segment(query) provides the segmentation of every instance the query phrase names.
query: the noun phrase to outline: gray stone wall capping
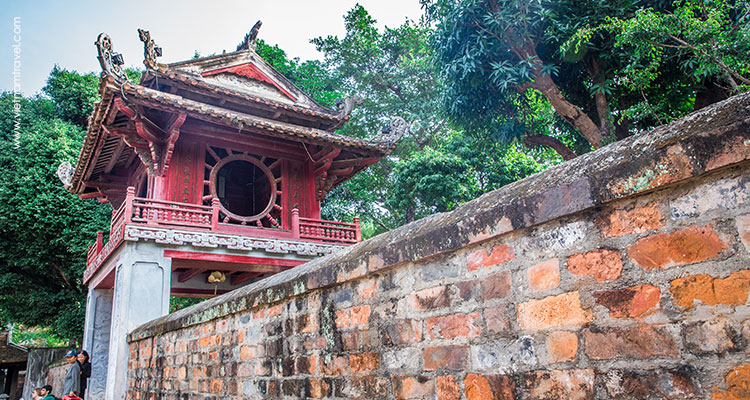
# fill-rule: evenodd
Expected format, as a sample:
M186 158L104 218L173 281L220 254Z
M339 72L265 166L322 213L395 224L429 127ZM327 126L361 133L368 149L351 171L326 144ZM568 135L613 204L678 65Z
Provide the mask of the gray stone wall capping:
M612 202L648 192L699 177L710 171L743 163L750 159L750 93L745 93L705 108L677 121L611 144L489 193L462 205L452 212L435 214L385 233L358 244L210 300L149 322L135 329L128 337L128 341L137 341L283 300L287 298L359 278L407 262L419 261L493 239L510 232L535 226Z

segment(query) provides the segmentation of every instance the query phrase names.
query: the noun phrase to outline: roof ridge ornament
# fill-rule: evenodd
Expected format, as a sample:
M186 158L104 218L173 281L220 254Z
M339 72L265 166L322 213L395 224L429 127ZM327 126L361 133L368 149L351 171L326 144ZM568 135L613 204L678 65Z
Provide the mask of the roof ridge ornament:
M139 28L138 31L140 40L144 43L144 58L143 62L147 69L153 69L157 66L157 62L156 58L162 56L162 47L156 46L155 41L151 39L150 32Z
M127 75L125 73L122 68L124 61L122 55L113 51L111 39L106 33L100 33L95 44L97 48L99 62L104 74L111 76L120 81L128 81Z
M376 139L377 142L386 144L390 148L396 145L396 144L410 129L409 124L401 117L395 117L391 119L390 124L384 126L381 130L381 136Z
M361 105L365 99L357 94L355 94L342 99L337 99L335 103L336 110L339 110L339 117L344 118L350 115L355 105Z
M262 24L262 20L258 20L251 29L249 33L245 35L244 42L237 46L236 51L246 50L250 50L254 51L256 47L257 43L256 42L259 30Z

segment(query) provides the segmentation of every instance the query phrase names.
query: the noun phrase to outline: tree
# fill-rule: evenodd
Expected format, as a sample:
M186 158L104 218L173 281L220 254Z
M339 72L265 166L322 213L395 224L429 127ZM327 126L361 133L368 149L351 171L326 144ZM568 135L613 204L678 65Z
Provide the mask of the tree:
M657 10L653 8L639 9L631 19L611 18L609 23L599 28L616 33L616 45L628 51L632 55L622 71L624 82L629 89L652 86L664 78L664 65L672 60L678 60L681 72L696 82L712 82L712 90L720 93L698 93L713 99L721 99L750 87L750 3L746 1L708 0L685 0L675 2L674 10ZM590 27L582 27L570 41L576 46L581 46L595 31ZM699 96L696 100L696 109L706 105L711 101L703 101Z
M55 101L42 98L23 99L21 104L19 148L15 148L12 129L7 128L14 123L13 95L7 93L0 96L0 164L4 172L0 185L0 258L0 311L4 320L21 323L28 326L50 326L53 333L72 340L80 339L85 311L86 291L81 281L87 247L98 230L102 230L109 224L110 208L95 201L82 201L65 190L55 175L57 167L61 161L75 162L85 132L81 127L57 117L60 107Z
M506 155L515 152L504 150L498 141L482 148L482 142L451 128L440 106L443 83L434 63L434 51L430 44L432 29L425 21L415 22L407 20L400 27L378 30L375 21L362 6L357 5L345 15L346 35L342 38L331 36L312 40L324 54L326 66L344 93L356 93L365 98L364 103L355 109L341 133L361 137L374 136L393 116L401 116L410 123L411 130L392 154L329 193L323 208L324 218L346 219L356 215L362 215L363 235L368 236L385 231L437 211L449 211L463 202L500 186L499 182L512 175L522 177L527 170L509 168L504 171L500 168ZM473 145L477 146L474 153L466 149ZM454 153L461 148L464 153Z
M669 7L666 1L619 0L615 1L539 0L423 0L429 17L437 23L435 43L439 63L447 84L443 103L453 121L467 130L493 135L506 141L526 137L526 144L543 144L553 148L566 159L632 133L637 127L621 112L640 101L640 95L617 92L618 72L630 57L625 50L613 48L615 38L611 33L601 30L589 36L584 45L575 48L562 46L583 26L599 26L608 23L610 17L629 18L646 3L659 10ZM667 91L685 84L682 74L671 74L676 83L659 88L648 88L659 92L666 103L683 102L685 90ZM540 132L533 118L548 107L552 108L558 117L550 132ZM589 144L583 148L568 145L570 141L577 142L579 133ZM530 92L543 96L544 102L540 102ZM665 69L673 70L674 66L665 64ZM687 84L689 92L695 89Z

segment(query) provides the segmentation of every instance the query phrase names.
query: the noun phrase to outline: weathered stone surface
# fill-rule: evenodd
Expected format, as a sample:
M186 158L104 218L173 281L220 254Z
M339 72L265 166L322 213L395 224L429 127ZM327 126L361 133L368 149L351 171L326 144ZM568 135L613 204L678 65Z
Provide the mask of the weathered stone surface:
M382 357L382 364L386 369L393 370L418 370L422 356L420 349L415 347L404 347L394 350L383 352Z
M739 237L746 250L750 253L750 215L745 215L736 218L736 226L738 231Z
M409 297L409 305L413 310L422 311L446 307L449 305L450 301L446 286L436 286L411 293Z
M492 299L503 298L509 295L512 289L511 280L511 275L509 271L504 271L481 279L480 282L481 299L486 301Z
M604 214L598 221L603 236L608 237L618 237L630 234L638 234L653 230L657 230L664 226L663 218L656 204L652 203L644 206L636 206L631 209L616 209Z
M683 308L693 308L695 300L699 300L705 304L713 306L718 304L737 305L746 304L750 290L750 270L742 270L731 273L729 277L725 278L716 278L703 274L695 275L676 279L671 282L670 290L674 297L676 303Z
M452 339L459 337L463 337L470 338L478 336L481 332L481 327L479 324L480 312L468 314L455 314L437 317L428 318L425 323L427 335L431 341L437 338Z
M534 265L527 270L530 289L536 291L549 289L557 287L560 282L559 261L557 258L551 259Z
M521 385L525 394L523 399L544 400L554 400L558 399L577 400L590 400L594 398L594 372L590 369L575 369L571 370L556 370L532 372L524 375L521 381Z
M692 399L701 397L700 385L696 384L697 372L693 366L684 366L677 369L653 371L613 371L608 374L608 379L606 383L607 391L610 397L621 399L633 399L660 398L671 400Z
M750 201L750 192L748 189L748 183L750 183L750 177L744 176L739 177L724 179L709 183L698 187L686 195L670 202L670 211L673 219L677 221L709 215L719 212L736 209Z
M683 265L696 263L714 258L727 247L726 242L721 239L711 226L691 227L671 233L658 233L639 240L628 248L628 257L643 268L649 270L656 268L665 269Z
M449 345L445 346L435 346L425 348L423 355L424 361L424 370L431 371L438 369L455 370L460 370L465 369L468 363L469 350L468 346L462 345Z
M567 331L554 331L550 333L547 342L547 354L548 362L553 363L558 363L562 362L575 361L578 348L578 338L575 333Z
M619 318L629 317L631 318L640 317L654 312L658 310L660 305L660 289L651 285L641 285L628 288L597 292L593 294L598 304L602 305L610 310L610 317Z
M410 375L398 375L392 377L393 392L395 397L400 400L413 399L420 399L433 396L435 392L435 380L427 376L419 375L414 376Z
M437 398L439 400L460 400L461 396L459 384L455 380L455 376L451 375L445 376L439 376L436 378Z
M487 254L487 250L483 249L475 251L469 254L467 258L467 267L469 271L474 271L480 268L493 266L513 260L515 257L515 253L512 247L506 244L500 244L493 247L489 255Z
M628 178L620 179L616 179L608 182L608 187L613 193L621 195L627 195L662 186L677 182L690 177L693 173L693 165L692 161L681 144L675 144L667 148L666 154L662 154L660 158L654 160L648 165L644 166L634 173L629 174Z
M395 346L412 343L420 342L423 338L423 330L421 321L415 320L400 320L388 323L383 328L386 345L391 345Z
M725 388L714 388L713 400L745 400L750 398L750 364L743 364L728 373L725 377Z
M695 323L687 325L683 328L683 334L684 342L689 351L695 354L702 354L721 353L741 350L744 344L744 340L738 327L735 326L729 318L723 316L707 321Z
M481 375L472 373L468 373L464 380L464 393L467 400L516 400L516 387L515 382L512 377L505 375Z
M578 275L591 275L598 281L613 280L620 277L623 266L619 251L606 249L591 251L586 253L573 255L568 258L568 270L572 273Z
M375 375L365 375L363 376L354 376L350 379L350 383L347 388L346 394L346 398L351 399L357 399L364 400L384 398L388 396L389 383L386 377Z
M510 306L500 306L498 307L487 308L483 310L485 325L488 331L496 333L510 330L513 317L512 312L513 308Z
M592 328L584 330L585 354L592 359L599 360L621 358L646 359L660 357L679 357L679 350L673 337L666 328L648 325L643 325L633 328L616 328L604 330Z
M474 370L499 372L506 373L517 371L521 367L535 366L538 362L532 337L525 336L515 340L505 339L498 339L494 341L471 346L471 350L472 366Z
M539 300L531 300L517 305L518 322L522 329L527 329L532 330L565 327L566 326L580 326L591 321L592 317L590 310L584 310L580 302L579 296L579 292L570 292L554 296L550 296Z

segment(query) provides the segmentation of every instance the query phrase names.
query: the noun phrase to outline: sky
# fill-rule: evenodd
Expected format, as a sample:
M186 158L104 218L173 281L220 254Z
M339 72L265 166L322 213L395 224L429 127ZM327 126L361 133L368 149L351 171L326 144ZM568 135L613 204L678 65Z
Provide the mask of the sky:
M17 0L0 8L0 47L4 53L0 58L0 91L13 91L14 66L20 75L20 89L24 96L30 96L40 91L54 65L80 72L101 72L94 43L99 33L106 32L111 37L114 50L123 54L126 66L143 68L143 45L138 36L137 29L142 28L150 32L157 45L163 48L163 55L158 62L167 63L191 59L195 52L205 55L234 50L258 19L264 22L258 37L269 44L278 44L289 56L303 59L322 59L309 40L315 37L333 35L341 37L345 34L343 15L357 3L362 4L378 22L379 27L397 27L408 18L417 20L422 14L418 0L295 0L207 1L187 0L181 1L133 0L124 2L93 0L71 2L63 1L49 1Z

